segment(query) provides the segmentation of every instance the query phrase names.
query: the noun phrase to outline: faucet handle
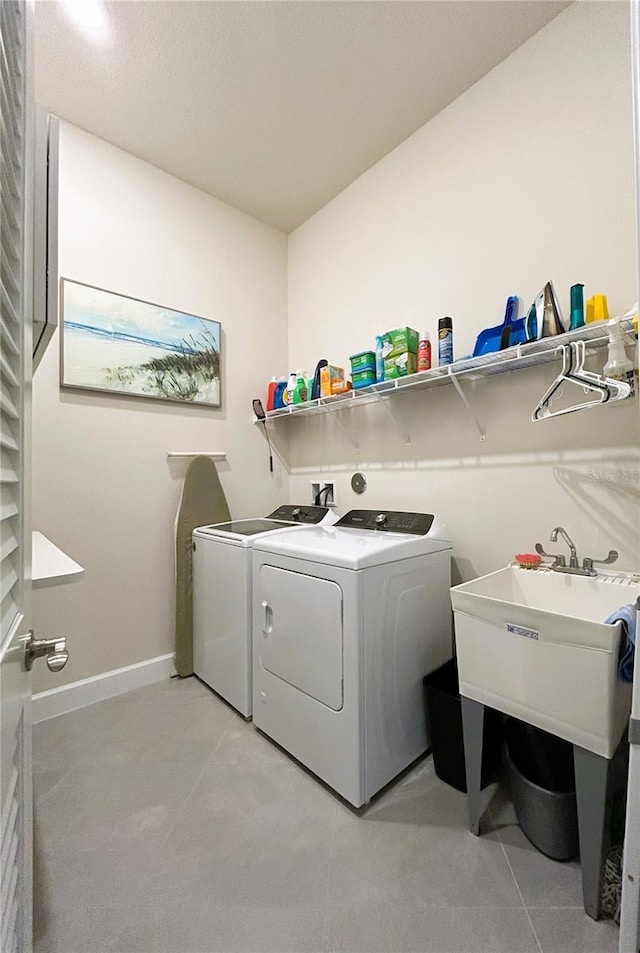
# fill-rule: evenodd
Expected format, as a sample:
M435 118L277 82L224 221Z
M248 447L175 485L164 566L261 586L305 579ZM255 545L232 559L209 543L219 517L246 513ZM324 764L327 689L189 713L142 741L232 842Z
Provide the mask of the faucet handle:
M610 564L616 561L619 555L618 551L610 550L606 558L602 560L598 560L588 557L583 560L583 569L593 573L593 564Z
M535 543L535 549L538 554L546 558L554 560L553 567L563 567L566 565L566 561L564 555L560 554L556 555L554 554L550 554L545 552L541 543Z

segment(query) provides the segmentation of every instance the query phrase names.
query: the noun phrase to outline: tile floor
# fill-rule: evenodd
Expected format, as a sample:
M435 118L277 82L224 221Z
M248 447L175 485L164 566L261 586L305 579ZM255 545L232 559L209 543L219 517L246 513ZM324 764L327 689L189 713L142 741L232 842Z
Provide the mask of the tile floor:
M485 835L476 839L467 832L465 797L438 780L427 757L360 813L351 810L193 678L160 683L40 724L34 729L36 953L324 953L609 953L617 950L618 930L611 922L592 923L582 911L579 866L551 862L532 848L513 821L511 807L499 794L485 818Z

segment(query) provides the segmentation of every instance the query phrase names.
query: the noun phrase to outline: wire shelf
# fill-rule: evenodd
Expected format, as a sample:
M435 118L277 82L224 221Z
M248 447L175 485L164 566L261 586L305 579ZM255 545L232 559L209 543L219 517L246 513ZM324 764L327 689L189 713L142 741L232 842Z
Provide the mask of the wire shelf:
M546 364L559 360L558 348L573 341L585 341L588 355L608 344L607 324L606 320L585 325L576 330L551 337L513 346L501 351L466 359L394 380L382 382L342 394L317 399L266 412L266 420L276 420L334 412L342 409L374 403L401 394L432 389L452 382L453 378L474 381L494 375ZM634 332L632 318L623 318L620 323L622 333L628 337Z

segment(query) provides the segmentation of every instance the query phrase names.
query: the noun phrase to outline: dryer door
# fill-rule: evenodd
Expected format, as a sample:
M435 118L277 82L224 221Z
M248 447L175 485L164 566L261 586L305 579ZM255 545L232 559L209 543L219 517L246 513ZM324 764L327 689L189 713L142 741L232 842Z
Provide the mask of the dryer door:
M340 711L343 705L343 644L342 591L338 583L262 564L259 570L260 613L259 660L264 669L333 710Z

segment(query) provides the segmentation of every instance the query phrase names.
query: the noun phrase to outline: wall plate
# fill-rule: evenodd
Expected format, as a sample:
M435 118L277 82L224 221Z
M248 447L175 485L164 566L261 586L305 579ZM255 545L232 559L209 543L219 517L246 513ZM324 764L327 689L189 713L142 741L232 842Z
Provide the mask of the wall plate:
M367 484L366 477L361 472L357 472L352 475L351 480L351 487L353 491L357 494L362 494L365 492Z

